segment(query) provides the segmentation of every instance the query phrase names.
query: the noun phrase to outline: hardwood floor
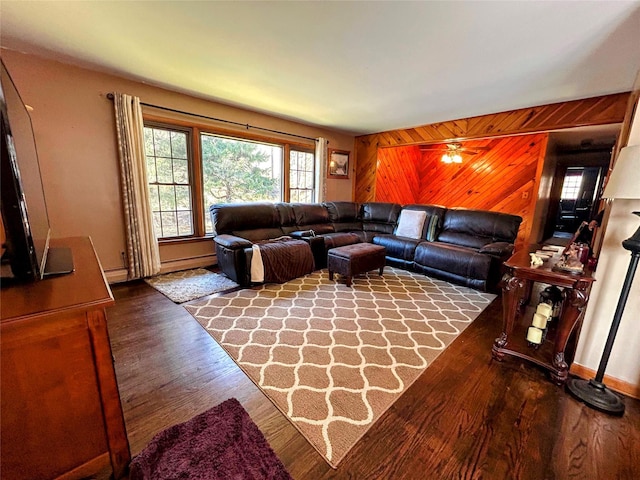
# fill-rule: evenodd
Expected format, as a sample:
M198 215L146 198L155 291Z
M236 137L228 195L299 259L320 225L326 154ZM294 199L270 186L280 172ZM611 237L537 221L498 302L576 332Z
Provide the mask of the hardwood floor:
M501 363L491 361L491 346L501 327L501 306L499 298L448 348L363 437L334 471L237 366L186 310L140 281L112 286L117 305L108 309L108 325L115 362L116 372L132 454L136 455L157 432L173 424L185 421L230 397L236 397L251 416L294 479L571 479L640 479L640 401L626 398L626 414L621 418L607 416L582 405L549 381L544 372L515 359L508 359Z

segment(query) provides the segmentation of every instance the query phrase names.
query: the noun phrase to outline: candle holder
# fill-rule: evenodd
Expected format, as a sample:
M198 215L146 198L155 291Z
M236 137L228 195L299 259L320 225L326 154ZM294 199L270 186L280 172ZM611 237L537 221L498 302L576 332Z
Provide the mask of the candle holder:
M526 338L529 346L538 349L544 340L544 331L534 326L530 326L527 331Z
M556 286L549 286L543 290L540 294L540 303L546 303L552 305L552 311L550 320L557 320L560 316L562 304L562 293L561 289Z

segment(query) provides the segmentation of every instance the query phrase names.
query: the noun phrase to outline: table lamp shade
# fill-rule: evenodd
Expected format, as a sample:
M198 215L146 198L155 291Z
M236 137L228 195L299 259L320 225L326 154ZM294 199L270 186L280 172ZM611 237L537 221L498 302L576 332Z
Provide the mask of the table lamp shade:
M619 154L602 196L605 198L616 199L640 199L640 145L635 145L622 148Z

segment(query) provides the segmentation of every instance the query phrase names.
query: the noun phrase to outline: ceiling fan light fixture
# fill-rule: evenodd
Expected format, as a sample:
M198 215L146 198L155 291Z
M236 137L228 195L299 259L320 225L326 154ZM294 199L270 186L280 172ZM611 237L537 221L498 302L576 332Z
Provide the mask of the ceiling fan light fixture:
M441 161L444 163L451 163L454 161L452 157L447 153L446 153L442 156Z
M462 158L460 154L456 153L452 156L451 160L452 158L453 163L462 163Z

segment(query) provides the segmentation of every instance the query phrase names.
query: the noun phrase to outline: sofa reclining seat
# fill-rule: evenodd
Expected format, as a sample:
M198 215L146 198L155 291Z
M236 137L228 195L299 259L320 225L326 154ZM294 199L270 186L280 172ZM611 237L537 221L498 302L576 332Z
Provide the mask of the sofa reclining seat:
M414 267L416 271L440 278L458 284L484 291L494 291L500 279L500 266L514 251L514 243L522 219L518 216L495 212L454 208L446 210L442 227L435 241L422 243L415 248Z

